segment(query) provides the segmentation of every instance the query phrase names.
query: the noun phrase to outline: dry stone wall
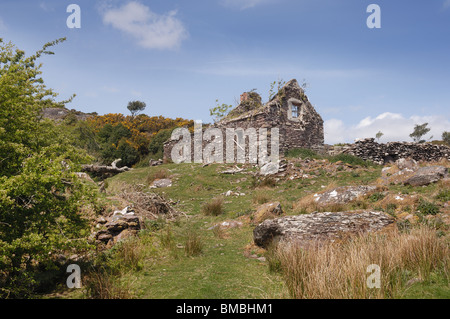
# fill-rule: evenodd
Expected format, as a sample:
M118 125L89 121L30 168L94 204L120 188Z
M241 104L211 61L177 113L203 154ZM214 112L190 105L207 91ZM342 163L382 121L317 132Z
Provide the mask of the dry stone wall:
M404 142L376 143L374 138L369 138L358 141L353 144L342 149L342 153L345 153L357 156L365 160L369 160L379 164L383 164L396 161L402 158L410 158L419 161L437 161L443 158L450 160L450 147L443 145L436 145L429 143L410 143Z

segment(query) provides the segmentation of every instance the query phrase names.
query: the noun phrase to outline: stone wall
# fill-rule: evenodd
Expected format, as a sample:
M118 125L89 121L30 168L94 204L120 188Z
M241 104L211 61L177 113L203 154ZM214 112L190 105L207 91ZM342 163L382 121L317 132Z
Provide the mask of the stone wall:
M221 130L223 138L223 152L225 160L226 142L226 129L241 129L246 130L250 128L254 128L259 136L260 129L267 129L267 148L269 156L271 151L271 143L272 129L279 128L279 152L281 156L287 150L295 148L308 148L318 150L323 148L324 139L323 126L323 120L313 107L304 92L300 87L295 79L288 82L278 93L273 99L264 105L257 106L260 99L254 92L246 93L241 97L243 103L249 103L249 98L255 101L250 109L246 108L248 111L243 113L231 111L228 116L218 123L212 126ZM172 140L165 143L164 148L164 155L165 159L169 159L173 146L178 142ZM240 110L244 109L242 105L238 105L235 110ZM210 143L210 141L203 141L203 148ZM248 142L246 142L246 154L248 154ZM191 150L193 150L193 138L191 138L192 142ZM295 107L296 111L291 110Z
M357 156L365 160L369 160L379 164L384 164L390 162L394 162L401 158L411 158L417 161L436 161L445 158L450 161L450 147L443 145L436 145L429 143L413 143L401 142L377 143L374 138L368 138L356 142L348 146L342 148L341 152Z

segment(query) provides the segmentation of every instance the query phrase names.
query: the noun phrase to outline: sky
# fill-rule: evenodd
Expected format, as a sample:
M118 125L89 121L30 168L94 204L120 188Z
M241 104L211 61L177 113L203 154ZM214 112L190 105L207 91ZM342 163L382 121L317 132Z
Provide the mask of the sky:
M143 113L153 116L178 117L212 123L209 111L218 102L236 106L241 93L255 89L267 102L271 82L295 78L307 84L306 95L324 121L325 144L352 142L358 138L374 137L379 130L384 134L379 141L413 141L409 136L416 124L428 123L431 130L424 139L440 139L443 131L450 131L450 0L172 0L1 0L0 5L0 37L31 55L46 43L67 36L66 41L52 48L56 55L42 57L45 84L60 94L58 98L64 100L76 93L75 99L66 107L85 112L128 114L127 103L134 100L144 101L148 106ZM80 20L73 20L71 3L80 7ZM368 9L369 4L378 4L380 18L374 20L374 11ZM367 20L380 22L380 28L369 28ZM68 28L78 21L80 28Z

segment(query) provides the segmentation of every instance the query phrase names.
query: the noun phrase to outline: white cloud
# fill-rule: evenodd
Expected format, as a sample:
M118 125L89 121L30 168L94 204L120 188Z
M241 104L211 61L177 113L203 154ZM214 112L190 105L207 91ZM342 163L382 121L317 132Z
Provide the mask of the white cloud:
M177 12L172 10L169 13L160 15L151 11L150 8L136 1L132 1L119 8L112 8L104 9L102 13L104 24L111 25L115 28L122 31L136 39L139 45L145 48L152 49L173 49L178 47L188 34L181 21L175 17Z
M406 119L402 114L386 112L381 114L374 118L370 117L363 118L357 125L346 125L342 120L336 119L332 119L325 121L324 125L325 141L326 144L333 144L345 142L352 142L358 138L374 137L379 130L384 134L379 142L398 141L413 141L409 136L413 131L416 124L428 123L428 127L432 130L423 138L428 140L432 135L434 139L440 139L443 131L448 131L450 127L450 121L442 116L420 116L414 115Z
M268 2L270 0L221 0L220 2L223 6L239 8L240 10L244 10L250 8L252 8L258 5Z

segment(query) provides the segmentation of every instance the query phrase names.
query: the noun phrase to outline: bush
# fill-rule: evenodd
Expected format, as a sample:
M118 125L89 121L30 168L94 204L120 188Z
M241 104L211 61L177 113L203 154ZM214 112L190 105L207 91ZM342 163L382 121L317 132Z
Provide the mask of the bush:
M149 185L154 181L158 179L164 179L169 177L170 175L170 174L168 170L163 168L155 171L148 174L147 178L147 182Z
M157 160L162 158L163 157L164 147L164 142L166 142L170 138L174 128L170 128L172 129L165 129L160 131L152 138L150 143L149 146L150 158Z
M439 213L440 212L439 207L435 204L422 199L421 199L417 208L418 211L423 215L435 215Z
M197 256L201 254L203 249L203 243L201 238L199 234L198 233L191 230L189 230L186 236L184 248L185 252L188 257Z
M450 201L450 190L446 189L447 190L441 190L435 197L435 199L441 201L441 202L445 202Z
M202 210L203 214L209 216L207 215L217 216L223 213L223 199L220 197L212 199L210 202L205 203L202 207Z

